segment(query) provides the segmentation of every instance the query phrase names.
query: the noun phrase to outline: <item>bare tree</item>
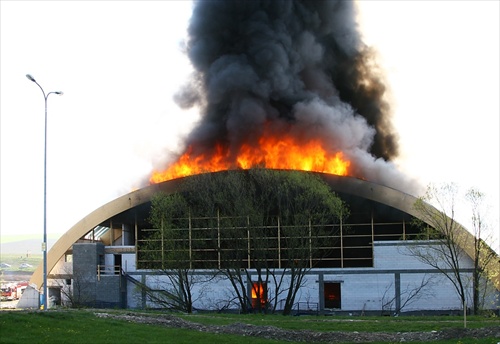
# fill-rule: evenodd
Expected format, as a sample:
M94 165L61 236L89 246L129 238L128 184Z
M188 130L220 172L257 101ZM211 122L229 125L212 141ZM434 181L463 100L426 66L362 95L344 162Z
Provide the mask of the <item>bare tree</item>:
M137 289L145 294L148 301L159 307L175 311L179 311L188 313L192 313L194 309L193 304L198 301L204 298L207 287L210 280L203 276L198 276L194 274L183 275L185 271L163 270L156 275L156 279L149 283L143 283L134 279L134 283ZM193 297L193 287L202 285L195 297ZM181 280L184 277L186 281Z
M425 232L419 239L429 239L434 242L413 246L410 250L411 254L424 263L438 270L451 282L464 307L466 307L469 280L464 273L464 263L470 258L473 262L472 282L473 286L473 306L474 312L478 312L479 302L479 294L481 278L484 274L484 268L492 266L491 261L496 255L481 238L484 227L480 210L480 205L483 198L483 194L473 189L469 190L467 197L472 207L472 213L473 233L468 232L456 220L456 211L458 190L455 184L447 184L439 187L432 185L428 187L425 195L417 200L414 206L420 217L422 227L428 226ZM497 266L496 270L489 267L488 271L499 271ZM435 203L435 207L430 205Z
M465 241L469 239L463 232L460 224L456 221L455 214L457 202L457 187L453 184L449 184L439 187L432 185L428 186L426 194L415 202L414 207L419 214L422 221L422 227L428 225L426 231L419 239L431 239L435 243L428 243L416 246L408 246L411 254L424 263L436 269L444 275L452 284L461 301L461 305L465 307L466 303L466 279L464 278L461 266L466 255L462 248ZM434 202L437 207L432 206L427 202Z
M487 234L487 229L483 219L484 203L484 194L478 190L471 188L466 192L466 198L471 207L472 217L471 221L472 225L472 232L474 240L473 247L473 258L474 269L472 278L473 282L473 309L475 315L484 306L484 302L488 288L487 282L488 280L488 275L486 267L492 262L497 255L495 253L486 243L484 239Z
M88 272L72 271L68 268L64 268L64 274L71 277L62 282L61 281L55 282L61 287L62 301L63 305L72 308L77 308L87 306L94 301L93 293L95 286L95 275L89 274Z
M399 315L403 311L405 307L409 306L417 301L431 297L425 290L433 285L432 277L424 276L418 285L408 283L404 289L400 293L399 308L396 308L397 303L396 300L396 294L390 295L393 288L393 283L390 283L384 292L382 299L382 311L391 311L391 313L394 308L394 314Z

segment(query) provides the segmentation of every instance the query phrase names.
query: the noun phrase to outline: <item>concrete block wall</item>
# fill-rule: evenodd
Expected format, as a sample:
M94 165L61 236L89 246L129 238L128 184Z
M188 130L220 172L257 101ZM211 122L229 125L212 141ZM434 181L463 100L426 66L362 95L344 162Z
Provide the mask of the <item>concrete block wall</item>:
M401 274L401 284L400 286L402 302L407 299L410 292L422 284L423 279L430 281L422 292L421 290L420 296L417 300L406 306L402 311L434 310L438 311L453 310L458 310L462 309L461 301L452 283L442 273L426 274L408 273L410 274Z
M75 243L73 246L73 272L76 274L84 273L88 273L96 275L97 269L98 264L102 264L100 260L104 255L104 245L100 243Z
M405 251L406 246L414 243L408 242L395 241L375 243L374 248L374 268L333 269L317 269L311 270L304 280L304 286L297 295L295 302L307 302L324 304L324 299L322 283L329 282L336 282L341 284L341 311L350 312L379 312L394 311L397 306L402 306L408 297L409 293L413 292L421 285L423 280L431 279L425 288L420 291L420 295L409 305L405 306L402 311L434 310L438 311L457 310L461 308L461 303L451 282L438 272ZM205 284L197 284L193 289L193 298L196 299L195 307L202 309L217 309L226 301L231 298L232 288L230 281L223 279ZM167 277L150 274L145 270L137 271L135 267L135 254L123 254L122 263L126 262L128 273L136 279L144 281L153 289L165 289L170 282ZM145 305L144 294L129 281L127 287L127 307L141 308ZM274 297L276 287L271 281L268 285L268 297ZM469 268L471 263L465 257L462 263L465 268ZM398 300L384 308L384 304L399 296ZM465 272L464 276L469 279L470 272ZM146 303L148 308L156 305Z
M425 252L425 245L417 241L388 241L384 242L374 242L374 268L383 269L390 269L395 270L400 269L404 270L425 269L429 269L430 266L420 261L411 250L414 250L423 247L422 252ZM460 266L464 269L473 268L473 263L471 259L464 254L460 262ZM436 242L428 242L432 245L436 245Z
M59 275L71 275L73 271L73 263L71 262L65 262L63 256L57 263L51 271L50 274Z
M121 304L121 283L119 275L101 275L99 280L97 281L96 286L97 293L96 294L96 300L99 302L115 304Z
M126 300L127 308L129 308L138 309L143 308L143 296L139 288L133 283L129 281L126 281L126 296L127 296ZM130 277L134 278L135 280L140 281L142 280L142 276L143 275L130 273Z
M341 312L384 312L395 311L396 301L384 308L384 304L396 297L396 289L399 288L400 300L401 304L405 302L410 292L421 285L423 279L432 279L426 288L420 291L421 296L410 305L405 306L402 311L433 310L457 310L461 308L460 301L451 283L439 273L432 274L426 273L378 272L364 270L354 274L350 270L345 273L323 274L324 282L337 282L341 284ZM196 284L193 289L193 296L196 308L214 310L222 308L234 295L231 284L228 280L220 279L216 283ZM304 286L297 295L295 302L323 303L319 279L319 275L314 273L305 277ZM143 276L138 274L132 276L138 280L144 280L152 289L163 289L168 288L170 282L166 276ZM131 308L142 308L144 304L140 290L129 282L127 286L127 306ZM268 297L275 297L276 287L272 282L268 284ZM145 302L146 306L155 308L154 304ZM398 274L399 282L395 282ZM286 297L282 293L282 298Z
M136 256L137 255L128 253L126 254L122 254L122 269L126 272L132 272L136 271Z
M73 293L77 302L90 303L96 300L97 265L99 264L100 258L104 253L104 245L99 243L75 243L73 246L73 281L72 285L73 289Z
M324 274L324 282L340 282L341 286L341 309L347 311L382 311L382 303L384 296L394 295L394 274L365 273L361 274ZM317 297L323 297L321 294Z

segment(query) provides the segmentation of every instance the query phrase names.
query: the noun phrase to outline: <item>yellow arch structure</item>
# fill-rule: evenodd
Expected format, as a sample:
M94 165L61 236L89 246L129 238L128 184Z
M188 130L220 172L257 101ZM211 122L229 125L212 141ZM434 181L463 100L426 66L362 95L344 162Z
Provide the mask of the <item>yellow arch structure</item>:
M175 193L182 189L182 183L186 178L181 178L147 186L120 197L98 208L78 222L71 228L56 242L48 253L47 260L47 269L49 273L75 242L84 236L95 227L116 215L150 201L153 195L158 192ZM414 207L417 198L392 188L355 178L321 173L317 173L330 185L333 191L368 199L397 209L425 221ZM500 265L497 258L489 261L486 269L495 287L500 291ZM472 258L474 254L474 237L463 227L459 226L460 235L464 236L464 245L462 249ZM41 263L34 272L30 280L30 284L34 284L40 288L42 284L42 277L43 266Z
M136 190L130 193L117 198L98 208L86 216L78 222L59 238L49 251L47 257L47 270L49 274L58 262L72 246L76 242L84 236L91 230L108 219L120 213L150 201L154 194L161 191L168 193L173 193L177 191L180 184L180 180L173 180L163 183L150 185L141 189ZM32 275L29 283L34 284L38 287L42 287L43 271L43 266L41 263Z

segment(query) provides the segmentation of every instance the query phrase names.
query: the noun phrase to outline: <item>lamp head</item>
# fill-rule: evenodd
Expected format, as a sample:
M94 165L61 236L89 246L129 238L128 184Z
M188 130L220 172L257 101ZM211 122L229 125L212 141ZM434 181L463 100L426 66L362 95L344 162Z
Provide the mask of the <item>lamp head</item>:
M30 81L35 82L37 81L29 74L26 74L26 76Z
M55 91L54 93L58 95L62 95L65 94L61 91Z

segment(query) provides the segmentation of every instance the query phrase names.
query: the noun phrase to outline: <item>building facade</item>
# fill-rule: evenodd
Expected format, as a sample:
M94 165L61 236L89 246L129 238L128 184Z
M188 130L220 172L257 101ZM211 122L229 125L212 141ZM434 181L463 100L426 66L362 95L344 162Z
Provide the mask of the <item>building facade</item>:
M412 220L419 217L414 208L415 198L396 190L354 178L329 175L321 176L349 206L352 213L345 222L332 224L328 235L315 241L323 253L318 256L312 249L293 307L293 313L350 314L396 314L410 312L459 312L463 306L452 282L441 272L422 262L416 253L438 243L422 239ZM53 305L78 303L101 307L158 308L165 305L161 299L162 291L175 290L175 284L169 276L173 272L159 263L153 265L144 248L155 229L148 221L152 196L158 192L175 193L183 188L181 179L148 186L121 197L97 209L74 226L54 246L49 253L49 293ZM248 243L253 227L249 222L238 237L232 237L221 219L213 219L217 227L207 227L203 219L189 218L180 230L184 231L189 265L185 267L193 281L190 285L194 310L217 310L246 311L250 310L283 311L285 289L293 271L283 257L285 252L279 218L266 232L266 248L274 253L267 266L266 278L262 278L262 271L252 264L255 254ZM220 247L235 247L236 239L242 250L241 268L242 288L238 291L228 276L217 272L229 268ZM471 307L473 264L470 247L465 244L460 264L460 272L466 284L468 299L466 307ZM500 279L491 279L484 307L498 311ZM234 301L238 293L247 294L248 309L242 310L242 305ZM29 281L39 288L41 280L41 266ZM203 249L205 262L194 259ZM195 240L206 243L212 241L211 245L198 245ZM499 268L491 263L488 269ZM464 235L471 236L463 229Z

